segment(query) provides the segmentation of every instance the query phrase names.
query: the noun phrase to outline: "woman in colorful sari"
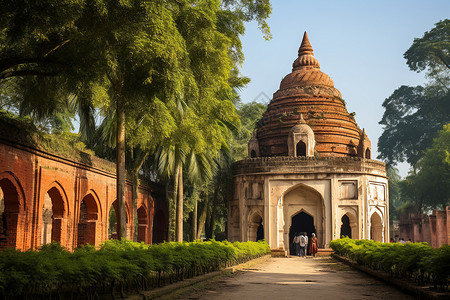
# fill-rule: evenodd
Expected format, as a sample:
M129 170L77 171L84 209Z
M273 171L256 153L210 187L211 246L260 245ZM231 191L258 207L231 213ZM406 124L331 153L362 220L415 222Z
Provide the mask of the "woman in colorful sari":
M318 241L316 237L315 233L312 233L312 236L310 240L309 247L309 253L313 256L315 256L318 251Z

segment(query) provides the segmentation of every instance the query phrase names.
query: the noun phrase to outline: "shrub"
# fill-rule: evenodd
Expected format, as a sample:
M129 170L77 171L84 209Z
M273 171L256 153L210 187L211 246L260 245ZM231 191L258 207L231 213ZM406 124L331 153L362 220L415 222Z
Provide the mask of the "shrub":
M151 246L123 239L103 242L98 251L91 245L79 247L72 253L66 250L55 242L45 245L38 251L30 251L22 252L11 249L0 251L0 299L43 298L70 298L74 295L82 294L86 298L96 298L99 294L110 293L115 294L117 287L122 297L125 290L134 292L217 270L224 267L261 256L270 252L269 245L265 241L238 243L212 241L202 242L164 243Z
M421 284L429 282L443 290L448 289L450 274L450 247L445 245L438 249L434 249L426 243L408 243L404 244L398 243L382 243L369 240L354 240L347 238L340 239L331 241L330 245L336 254L346 257L360 264L376 270L387 272L396 277L407 279L412 279Z

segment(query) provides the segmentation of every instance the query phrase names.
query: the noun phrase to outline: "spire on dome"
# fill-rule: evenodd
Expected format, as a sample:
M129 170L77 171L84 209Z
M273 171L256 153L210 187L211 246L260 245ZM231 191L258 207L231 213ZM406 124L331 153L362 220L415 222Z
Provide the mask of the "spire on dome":
M293 70L299 69L305 67L320 68L320 65L318 61L313 55L313 49L311 45L307 34L305 30L303 37L301 45L298 51L298 58L294 61L293 66Z
M303 37L301 45L298 51L298 54L299 56L304 55L313 55L313 49L311 45L306 31L305 30Z
M298 122L298 124L306 124L306 122L303 117L303 114L300 114L300 118Z
M368 136L365 131L365 128L363 128L363 130L361 134L361 138L363 139L368 138Z

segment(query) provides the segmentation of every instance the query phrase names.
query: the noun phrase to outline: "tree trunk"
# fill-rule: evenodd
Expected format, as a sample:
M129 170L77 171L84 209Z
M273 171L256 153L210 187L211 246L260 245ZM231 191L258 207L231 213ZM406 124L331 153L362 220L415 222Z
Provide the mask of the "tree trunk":
M200 239L201 237L202 232L206 222L208 206L209 199L208 194L206 194L206 198L204 204L202 208L198 222L197 233L196 239Z
M209 226L209 237L207 238L211 239L215 237L214 235L215 225L215 219L216 211L215 206L216 200L215 202L213 198L213 201L211 207L211 213Z
M174 178L173 191L173 195L170 202L170 212L169 210L170 218L170 229L171 241L177 241L176 229L177 227L177 208L178 182L179 178L178 174L179 168L178 170L178 166L175 171Z
M216 210L216 204L217 204L220 185L219 183L221 179L220 172L219 172L212 201L210 201L208 210L210 210L208 216L207 223L206 221L207 226L206 231L206 239L210 239L214 238L215 220Z
M170 189L170 180L168 179L165 185L165 190L167 205L168 206L169 218L167 225L168 225L167 235L166 240L169 241L173 241L175 240L174 235L174 220L175 218L173 213L174 211L174 195L172 198L169 191Z
M118 98L117 105L117 139L116 152L117 156L116 161L116 175L117 181L116 186L118 210L117 215L118 230L117 234L119 239L123 238L127 238L126 210L125 189L126 172L125 163L125 112L123 108L120 103L122 102Z
M191 238L193 242L196 238L197 234L197 225L198 219L197 221L198 215L198 207L197 198L195 198L194 201L194 208L192 214L191 234Z
M205 238L207 239L211 239L212 235L210 230L211 228L211 204L212 200L211 200L209 201L208 201L206 209L207 213L205 225Z
M176 240L178 242L182 242L183 240L183 183L182 170L182 166L181 163L178 167L177 173L178 177L178 187L176 207L176 230L175 228Z

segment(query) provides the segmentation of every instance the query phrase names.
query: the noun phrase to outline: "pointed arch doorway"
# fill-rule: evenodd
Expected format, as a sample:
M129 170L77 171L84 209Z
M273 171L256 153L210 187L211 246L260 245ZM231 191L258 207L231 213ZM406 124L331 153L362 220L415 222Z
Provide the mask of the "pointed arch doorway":
M316 233L316 230L314 224L314 217L307 213L303 211L302 211L292 217L292 221L291 226L289 232L289 241L290 247L289 245L290 253L291 255L295 255L295 248L293 242L294 236L299 234L302 232L306 232L307 236L311 237L312 233Z
M288 189L282 197L282 213L284 221L283 231L284 231L283 239L284 249L289 251L288 252L294 255L293 240L295 233L306 232L310 239L313 232L316 234L318 241L319 248L323 247L325 238L324 217L324 201L322 196L318 191L311 187L303 184L299 184Z

